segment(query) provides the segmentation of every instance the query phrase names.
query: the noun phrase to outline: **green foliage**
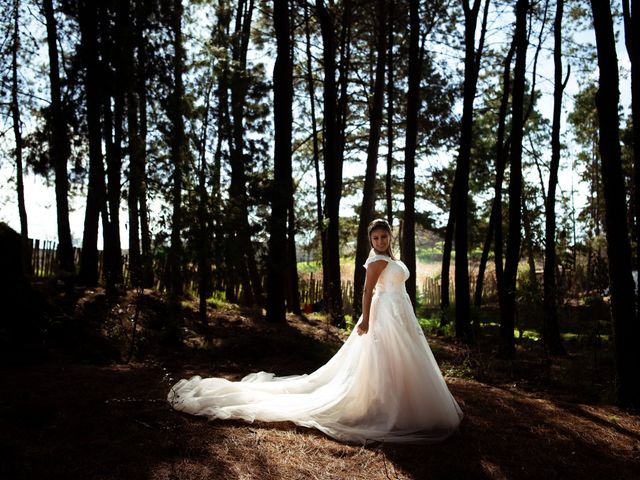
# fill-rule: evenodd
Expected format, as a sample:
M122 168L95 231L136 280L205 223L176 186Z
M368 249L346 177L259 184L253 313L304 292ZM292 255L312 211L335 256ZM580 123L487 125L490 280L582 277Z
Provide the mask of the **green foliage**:
M300 261L297 263L298 273L300 274L319 273L322 269L322 262L318 260L312 261Z
M439 313L431 317L419 317L418 321L424 332L429 335L445 336L450 337L455 335L454 325L453 321L442 322L443 315L447 314ZM448 310L453 311L453 308Z

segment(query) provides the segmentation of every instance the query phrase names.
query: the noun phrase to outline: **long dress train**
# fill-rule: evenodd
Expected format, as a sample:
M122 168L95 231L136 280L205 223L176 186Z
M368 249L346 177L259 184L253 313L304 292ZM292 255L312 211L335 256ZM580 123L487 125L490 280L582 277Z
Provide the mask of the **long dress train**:
M457 429L464 414L449 391L413 310L405 285L410 273L403 263L382 255L368 257L365 267L379 259L389 263L378 278L371 304L368 334L358 336L356 327L338 352L324 365L310 374L277 377L273 373L261 372L249 374L236 383L222 378L202 378L198 376L178 381L168 393L168 400L176 410L213 419L241 419L247 421L290 421L298 425L315 428L340 441L357 443L380 442L433 442L443 440Z

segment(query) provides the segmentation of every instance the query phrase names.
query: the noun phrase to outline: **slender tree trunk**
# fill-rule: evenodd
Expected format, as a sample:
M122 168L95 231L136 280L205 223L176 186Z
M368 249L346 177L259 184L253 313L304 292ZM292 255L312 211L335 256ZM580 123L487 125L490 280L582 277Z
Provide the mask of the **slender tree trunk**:
M479 45L476 51L475 42L476 29L481 0L474 0L473 6L468 5L470 1L466 0L463 4L465 16L465 76L463 98L463 112L461 126L460 148L458 156L454 194L457 199L451 204L455 206L455 247L456 251L455 266L455 273L456 337L463 339L468 342L473 342L473 334L470 321L468 255L468 198L471 155L474 101L477 87L477 83L486 27L489 0L485 0L485 5Z
M375 185L379 146L383 115L385 69L386 55L386 24L387 18L385 0L377 0L376 4L377 32L376 46L377 56L372 103L370 111L370 126L364 187L357 237L356 256L354 273L353 318L359 318L362 308L361 302L365 278L365 269L361 267L365 262L370 250L370 244L368 236L368 225L373 218L375 207Z
M61 83L59 73L59 66L57 42L57 28L53 6L53 0L43 0L43 4L46 22L49 60L49 73L51 96L51 111L49 120L51 157L55 166L55 185L57 212L58 240L58 257L59 267L62 272L68 274L75 274L74 256L70 233L68 196L69 184L67 169L67 164L70 153L70 147L67 132L67 123L63 109L61 98Z
M515 355L515 344L514 333L516 306L515 302L517 273L520 254L522 213L521 209L522 187L522 144L524 124L524 101L527 37L527 26L526 22L529 5L528 0L518 0L516 7L516 27L515 31L516 53L516 61L514 71L514 78L512 112L512 124L510 166L509 201L509 231L505 261L504 282L504 301L501 307L501 342L500 351L501 355L511 358Z
M484 284L485 272L495 227L496 219L495 208L492 206L489 223L487 230L480 261L476 282L476 287L474 295L474 307L480 307L482 303L482 297ZM474 323L474 327L480 326L475 324Z
M394 14L395 0L389 0L388 17L387 23L388 33L387 50L388 48L387 59L387 73L388 77L387 84L387 142L388 146L387 155L385 185L386 213L387 220L392 227L393 223L392 183L393 154L394 146L394 128L393 124L394 112L394 58L393 54L394 38Z
M626 203L619 137L619 121L618 117L619 95L618 65L613 24L609 1L591 0L598 56L599 74L599 88L595 98L599 117L601 170L605 201L605 218L611 294L611 305L614 330L616 369L616 385L618 400L622 406L640 408L640 384L637 380L637 373L640 366L640 356L636 343L639 335L638 318L635 308L633 279L631 272L631 249L626 220Z
M292 167L291 163L289 178L287 180L289 192L287 210L287 261L288 265L287 272L287 285L286 289L287 295L286 302L288 311L296 315L302 315L297 259L296 244L296 222L295 199L295 188L293 180ZM292 65L290 74L293 75L293 63L295 47L295 36L290 32L291 40L289 48ZM290 31L293 31L293 21L289 21L289 25ZM293 91L293 78L292 81L292 93ZM293 93L292 94L292 104L293 102Z
M306 40L307 82L310 102L312 133L313 156L316 182L316 210L317 227L320 237L323 277L323 285L329 285L328 274L327 254L326 241L326 229L324 223L322 196L322 182L320 174L319 159L320 155L319 151L318 132L315 108L315 85L312 66L311 45L308 7L308 3L304 2L304 9L305 33Z
M139 106L139 139L140 145L139 156L139 165L141 177L139 196L139 204L141 248L143 281L143 287L151 287L154 283L154 277L151 247L151 237L149 225L149 216L147 202L146 150L147 146L147 93L146 89L147 59L145 38L146 18L143 2L136 2L135 9L135 43L137 55L135 82Z
M327 302L326 307L331 317L331 322L335 325L344 326L343 304L340 277L339 220L339 204L341 192L341 181L342 169L339 156L339 138L340 134L337 105L336 66L335 58L336 54L334 22L332 17L322 0L316 0L316 7L323 40L324 54L324 145L323 154L325 174L325 201L326 217L328 221L326 246L327 256L327 280L324 285Z
M228 80L229 76L228 59L226 55L220 61L220 69L216 94L218 101L216 114L217 130L216 149L214 155L214 162L212 176L211 196L213 200L212 205L212 213L214 244L213 256L216 267L216 282L215 289L220 290L226 286L227 300L234 301L231 287L234 283L233 269L225 263L225 251L228 251L222 224L222 201L221 178L223 150L223 142L227 141L230 145L229 134L229 126L227 121L228 113ZM214 45L222 45L226 42L230 21L230 10L224 0L220 4L217 17L217 25L213 35Z
M168 260L170 274L169 279L169 293L174 303L183 294L182 256L183 250L181 237L183 220L182 215L182 195L183 173L185 165L186 141L184 129L184 87L183 83L184 61L184 50L182 36L182 25L183 9L182 0L174 0L174 9L172 21L173 45L174 49L173 70L174 87L169 111L172 127L170 144L172 161L174 168L172 182L172 221L170 245Z
M198 235L198 276L199 316L201 323L207 325L207 299L211 294L211 261L210 248L211 238L210 217L208 211L209 197L207 193L207 171L206 156L208 136L210 104L213 85L212 79L208 84L205 96L204 117L201 137L200 142L199 163L198 182L198 204L197 209L198 225L197 229Z
M494 251L495 275L499 299L503 291L503 257L502 250L503 246L502 223L502 190L509 140L505 141L505 129L511 86L511 65L515 50L515 36L505 59L503 75L503 87L498 116L498 123L496 147L496 176L494 186L494 198L492 204L489 227L484 245L480 263L475 295L475 305L479 307L481 303L486 265L493 236L495 235Z
M549 179L545 215L545 252L544 275L544 311L543 340L550 353L556 355L562 355L566 354L560 335L558 321L558 305L556 273L557 268L556 251L556 216L555 212L556 194L560 156L561 152L560 135L563 92L569 76L563 82L562 75L562 23L564 4L564 0L557 0L554 27L554 105L551 142L552 152L549 170Z
M122 137L123 97L122 92L121 67L122 61L119 54L114 56L113 34L107 5L100 4L98 8L101 41L99 47L102 53L100 62L102 79L102 107L101 111L103 122L102 134L105 151L108 184L106 191L106 198L108 209L106 216L109 220L104 235L109 237L104 246L105 262L105 274L108 290L112 293L116 285L123 282L121 246L119 227L119 213L121 190L121 177L122 155L121 143ZM118 29L114 38L119 38ZM112 98L114 105L114 112L112 112Z
M239 199L236 193L238 184L243 185L238 178L238 168L235 162L235 149L231 126L229 100L229 86L231 82L231 70L232 60L225 49L226 54L222 59L221 72L218 87L218 121L219 127L218 134L226 141L229 151L228 157L231 170L231 180L229 188L230 197L226 205L227 221L223 223L219 220L216 225L224 247L225 256L225 293L227 301L234 303L238 302L238 285L244 285L244 302L249 304L247 297L252 295L247 267L242 254L239 249L237 234L240 215ZM220 45L228 43L231 18L231 8L226 4L219 12L219 31ZM222 144L219 140L216 161L216 172L221 171L218 167L222 159ZM222 209L222 198L218 196L218 206ZM217 175L215 182L219 182L221 176Z
M416 292L415 217L415 155L416 151L418 115L420 103L420 93L421 63L419 43L420 33L419 0L411 0L409 4L409 22L410 26L409 53L408 88L407 99L407 124L404 157L405 155L404 196L404 212L402 226L402 243L401 256L411 275L406 284L407 290L414 309L417 303Z
M120 28L124 50L121 74L127 84L124 88L126 92L129 164L129 185L127 199L129 222L128 234L129 240L129 268L131 285L137 287L143 285L142 263L140 241L140 215L139 208L143 174L142 163L142 151L144 147L141 143L139 132L137 87L134 73L135 61L134 52L133 29L131 22L131 14L129 6L129 0L120 0L118 11Z
M291 143L292 139L293 65L291 54L290 25L288 2L275 0L274 5L274 21L277 44L277 55L273 72L274 92L274 116L275 138L274 161L274 177L271 194L272 212L270 220L270 235L269 246L266 320L272 322L286 322L285 292L287 265L287 212L292 194L291 187L291 164L292 160ZM285 265L281 265L284 258Z
M625 32L625 43L631 66L631 108L632 124L634 180L635 187L634 192L635 214L636 260L636 269L640 271L640 41L637 33L640 29L640 0L627 0L622 1ZM637 291L636 308L640 310L640 287L636 285ZM636 30L636 35L631 33Z
M292 193L289 198L287 230L287 254L289 266L288 269L288 285L289 296L287 300L288 311L297 315L301 315L302 313L299 284L299 277L297 267L297 256L295 236L296 231L295 222L295 192L292 187Z
M239 276L243 285L244 301L247 305L262 304L263 296L261 278L256 265L254 249L251 241L250 226L248 216L248 202L246 194L246 175L244 161L244 110L248 84L248 80L246 76L246 62L252 16L254 8L254 0L241 0L238 4L236 16L235 39L232 47L234 64L230 86L231 90L231 110L233 118L232 133L232 139L233 147L230 154L231 168L231 178L230 193L233 215L233 221L237 229L237 240L231 247L233 253L234 267L239 269Z
M15 145L16 169L16 186L23 252L24 257L23 261L26 272L32 273L31 256L31 250L29 242L27 214L25 203L23 175L23 143L18 93L18 68L17 55L20 48L20 34L19 30L20 12L20 0L13 0L14 10L14 26L12 38L11 57L12 72L11 76L11 112Z
M101 100L101 92L97 35L98 26L97 21L97 5L87 0L80 0L80 24L82 40L82 57L86 66L85 86L87 102L87 117L89 148L89 178L85 216L81 258L80 278L87 286L95 286L98 281L98 255L97 244L100 215L106 205L105 184L105 175L102 150L102 129L100 112ZM109 221L103 216L103 229Z
M522 202L522 219L524 234L525 246L527 253L527 258L529 270L529 286L534 292L538 292L538 284L536 274L535 255L532 235L531 222L531 216L526 204L526 200L523 195Z
M506 119L511 91L511 64L515 53L516 43L515 31L510 49L505 60L503 75L503 89L500 107L499 108L499 120L496 147L496 174L494 190L494 199L492 209L492 213L495 219L494 229L494 258L496 282L500 307L502 310L504 303L504 293L503 230L502 190L510 143L510 137L505 140Z
M440 302L441 310L444 311L450 307L450 271L451 257L453 245L453 240L455 225L455 217L454 213L455 209L456 189L456 180L454 180L451 191L451 200L449 216L445 230L445 236L443 246L443 251L441 273L441 298ZM448 318L443 315L441 324L448 324Z

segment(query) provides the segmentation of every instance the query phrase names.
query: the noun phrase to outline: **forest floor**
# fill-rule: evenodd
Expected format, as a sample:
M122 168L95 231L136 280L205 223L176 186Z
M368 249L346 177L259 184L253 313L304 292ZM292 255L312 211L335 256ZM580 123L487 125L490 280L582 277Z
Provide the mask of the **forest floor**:
M428 336L432 349L465 416L458 432L442 443L431 445L372 444L366 447L339 443L319 432L286 423L246 423L238 421L212 421L175 412L165 400L170 386L178 379L195 375L224 377L235 380L258 369L283 374L308 373L326 362L343 342L346 333L326 324L321 317L301 318L290 316L286 325L266 324L257 313L222 304L210 305L206 326L199 322L195 303L183 302L179 315L183 320L182 340L176 343L165 323L170 311L162 297L155 292L131 293L111 303L101 290L71 293L57 290L47 293L58 314L49 324L45 351L31 348L3 359L0 368L0 479L22 479L477 479L625 479L640 478L640 417L613 406L611 353L607 343L567 342L567 357L547 357L538 342L520 339L516 361L500 360L495 354L495 332L488 326L476 347L469 348L448 337ZM129 349L137 304L139 309L134 350ZM573 317L589 317L588 309ZM134 360L125 362L131 351Z

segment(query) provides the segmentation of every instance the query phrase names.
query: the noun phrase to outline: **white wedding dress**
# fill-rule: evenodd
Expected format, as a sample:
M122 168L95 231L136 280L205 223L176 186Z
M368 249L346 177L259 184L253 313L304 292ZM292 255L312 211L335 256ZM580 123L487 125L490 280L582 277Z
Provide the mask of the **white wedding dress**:
M409 272L403 263L382 255L368 257L365 267L374 261L383 260L389 262L379 277L372 300L368 333L358 337L356 327L341 348L326 364L310 374L278 377L271 373L262 372L249 374L237 383L221 378L202 378L198 376L181 380L169 391L168 400L176 410L215 419L241 419L247 421L290 421L298 425L315 428L334 438L344 442L367 443L372 441L389 442L433 442L443 440L457 429L464 414L449 391L414 313L405 285Z

